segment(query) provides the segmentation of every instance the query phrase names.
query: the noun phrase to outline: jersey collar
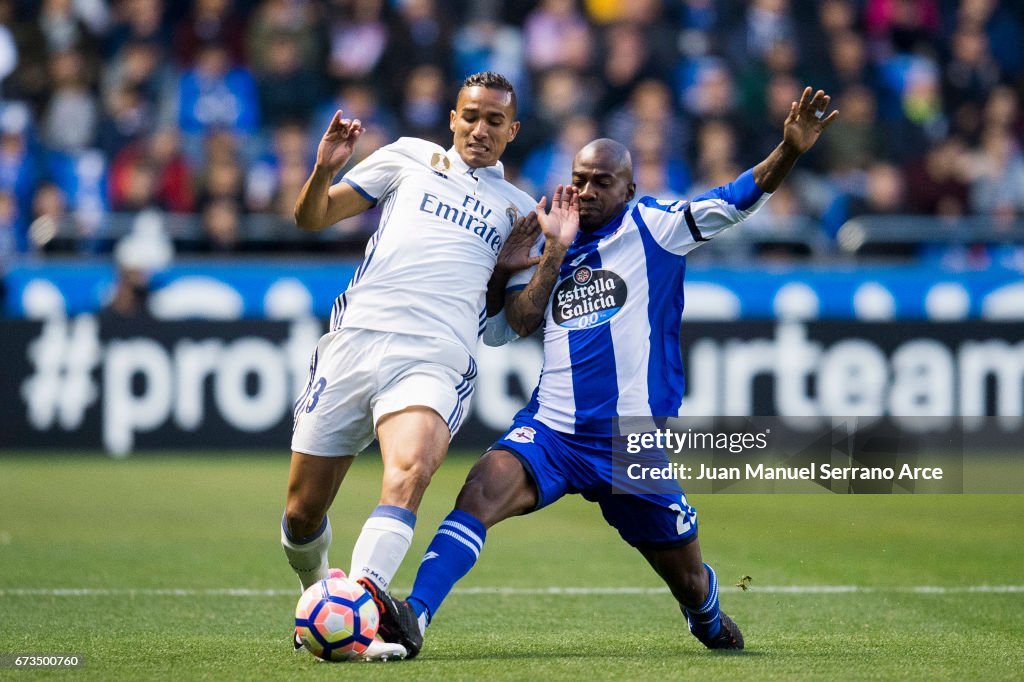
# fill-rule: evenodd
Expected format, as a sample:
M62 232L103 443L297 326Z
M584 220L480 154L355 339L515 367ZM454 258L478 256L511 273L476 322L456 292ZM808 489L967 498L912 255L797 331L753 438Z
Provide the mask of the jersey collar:
M450 160L453 169L462 174L472 175L474 177L491 177L500 179L504 178L503 164L499 161L494 165L486 167L476 168L471 168L466 164L453 145L447 150L446 155Z
M612 234L620 227L629 208L628 205L623 211L610 221L593 232L587 233L581 230L578 234L575 241L577 243L584 243L600 239Z

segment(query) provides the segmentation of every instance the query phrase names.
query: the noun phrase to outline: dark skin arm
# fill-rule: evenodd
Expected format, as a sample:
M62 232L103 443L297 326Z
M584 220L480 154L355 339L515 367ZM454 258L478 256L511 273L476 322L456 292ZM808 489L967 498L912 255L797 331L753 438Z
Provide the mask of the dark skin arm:
M575 187L559 185L555 190L550 213L546 212L546 196L537 205L537 219L545 236L544 252L537 269L524 289L510 294L506 298L506 316L509 326L521 336L527 336L537 329L543 322L548 300L556 282L562 261L578 230L579 224L578 192Z
M789 113L784 123L784 139L765 159L754 167L753 174L756 184L765 192L770 193L776 191L795 164L798 158L815 144L822 131L830 125L838 116L838 111L833 111L827 116L819 117L818 112L825 112L830 102L830 96L819 90L812 95L812 88L806 87L799 102L793 102Z

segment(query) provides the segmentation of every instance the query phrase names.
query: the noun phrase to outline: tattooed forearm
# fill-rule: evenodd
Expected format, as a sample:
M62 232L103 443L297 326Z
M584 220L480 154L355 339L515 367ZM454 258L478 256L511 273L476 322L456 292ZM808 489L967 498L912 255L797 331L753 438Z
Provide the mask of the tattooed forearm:
M557 279L561 263L567 249L553 240L547 240L543 257L527 286L522 290L509 295L506 300L506 315L508 323L520 336L527 336L538 328L543 322L547 304Z

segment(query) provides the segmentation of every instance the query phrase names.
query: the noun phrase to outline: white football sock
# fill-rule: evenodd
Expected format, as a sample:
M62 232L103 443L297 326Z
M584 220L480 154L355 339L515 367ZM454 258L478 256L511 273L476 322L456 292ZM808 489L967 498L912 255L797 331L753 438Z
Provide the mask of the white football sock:
M387 590L411 544L416 518L414 513L406 509L391 505L379 505L366 521L353 549L350 577L354 579L365 578L371 580L382 589Z
M281 541L288 561L298 577L303 591L311 585L328 577L329 570L328 551L331 542L332 534L329 518L325 517L323 524L314 534L305 538L294 538L288 533L285 521L282 518Z

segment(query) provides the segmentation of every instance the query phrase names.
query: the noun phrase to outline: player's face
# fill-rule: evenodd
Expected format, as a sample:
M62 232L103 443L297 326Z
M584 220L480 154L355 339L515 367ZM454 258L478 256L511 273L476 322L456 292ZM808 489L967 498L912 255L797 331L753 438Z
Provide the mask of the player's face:
M628 202L633 198L635 191L631 170L609 155L600 152L590 153L586 149L575 158L572 173L572 184L579 192L580 229L586 232L591 232L605 225L622 212Z
M519 122L514 120L514 112L511 93L498 89L476 86L461 89L455 110L450 113L450 128L454 135L454 147L467 165L474 168L492 166L499 160L508 143L514 139L519 129Z

